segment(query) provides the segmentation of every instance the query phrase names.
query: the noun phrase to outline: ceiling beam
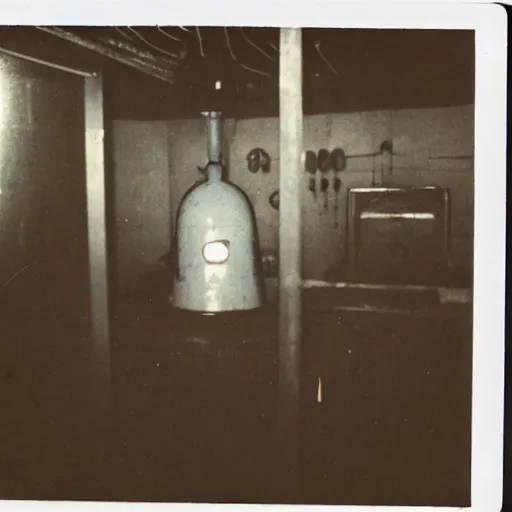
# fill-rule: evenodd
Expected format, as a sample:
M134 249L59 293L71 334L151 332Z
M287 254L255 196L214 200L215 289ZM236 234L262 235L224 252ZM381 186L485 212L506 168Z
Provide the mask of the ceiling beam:
M140 57L136 58L127 57L121 53L101 43L86 39L68 31L55 27L39 26L35 28L82 47L142 72L153 77L174 85L174 81L175 74L173 70L144 60Z

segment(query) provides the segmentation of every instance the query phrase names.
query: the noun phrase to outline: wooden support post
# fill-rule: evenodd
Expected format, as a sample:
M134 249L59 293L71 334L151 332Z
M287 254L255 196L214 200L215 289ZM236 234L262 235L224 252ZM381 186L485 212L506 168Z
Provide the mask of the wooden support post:
M299 481L299 422L300 376L301 314L301 191L303 120L302 89L302 30L293 28L282 28L280 34L280 164L279 247L279 419L278 424L280 439L280 446L283 450L280 487L283 502L294 502L298 499Z
M86 192L87 200L90 300L92 348L92 356L93 384L98 394L97 398L104 404L109 404L111 378L110 371L110 341L109 296L107 258L105 162L104 132L103 89L102 77L99 73L85 79L85 142L86 164Z

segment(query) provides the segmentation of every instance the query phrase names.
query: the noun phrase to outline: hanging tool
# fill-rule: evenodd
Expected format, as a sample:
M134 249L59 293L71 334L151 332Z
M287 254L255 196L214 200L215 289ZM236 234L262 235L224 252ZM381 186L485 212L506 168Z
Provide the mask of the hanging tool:
M324 209L327 210L328 208L328 197L329 181L326 177L322 177L321 183L321 187L320 188L324 195Z
M317 166L318 164L317 160L317 156L315 152L311 150L307 150L305 154L305 171L311 175L308 185L308 189L312 194L316 203L317 198L316 179Z
M246 158L248 170L252 173L257 173L260 167L260 155L258 150L256 149L252 149L248 154Z
M316 203L316 179L315 177L311 177L309 180L308 189L313 195Z
M252 173L255 173L261 170L265 173L270 172L271 160L269 154L264 150L260 148L253 148L248 154L246 158L248 170Z
M330 162L331 168L337 172L341 172L345 171L346 167L346 156L344 150L341 148L335 148L330 155Z
M276 189L271 195L269 199L269 202L273 209L274 208L275 210L279 210L279 189Z
M320 171L325 173L331 169L331 156L330 152L326 149L321 149L318 151L317 160L317 167Z
M261 149L260 150L260 165L262 172L267 173L271 172L270 171L271 163L271 159L269 155L265 150Z
M334 226L337 230L339 223L338 219L339 199L339 192L342 186L342 182L337 173L345 171L347 162L345 153L343 149L337 146L330 154L330 166L336 173L335 178L332 184L334 191L335 196L334 215Z
M392 141L388 140L384 140L380 146L380 152L382 156L381 161L381 181L383 185L390 185L392 180L393 155L395 154L393 151L393 145Z
M327 210L328 208L328 198L329 180L325 177L325 173L329 171L331 167L331 157L330 152L326 149L319 149L317 157L317 167L324 175L321 180L321 190L324 194L324 209Z
M333 185L335 195L335 199L334 214L335 219L334 226L336 230L339 226L339 218L338 211L339 209L340 191L342 187L342 181L337 175L334 180Z
M305 170L310 174L315 174L317 169L317 157L315 152L310 150L307 150L305 156Z

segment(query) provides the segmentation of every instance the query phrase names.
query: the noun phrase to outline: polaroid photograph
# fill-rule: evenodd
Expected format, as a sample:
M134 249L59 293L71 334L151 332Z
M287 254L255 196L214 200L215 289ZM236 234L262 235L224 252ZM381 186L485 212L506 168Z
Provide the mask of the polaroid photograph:
M335 2L119 2L99 0L77 4L56 1L35 3L3 2L0 14L0 499L5 510L88 509L233 509L280 510L284 505L334 507L348 511L457 510L499 512L503 504L507 38L507 10L491 3Z

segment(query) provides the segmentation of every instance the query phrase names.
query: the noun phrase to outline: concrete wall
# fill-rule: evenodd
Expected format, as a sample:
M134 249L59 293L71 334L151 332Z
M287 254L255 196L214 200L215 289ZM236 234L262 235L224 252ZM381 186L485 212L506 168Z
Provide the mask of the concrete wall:
M473 153L474 137L473 106L385 112L372 112L306 117L304 125L304 149L313 149L342 147L348 155L369 153L377 150L384 139L392 139L397 153L393 163L395 184L437 185L451 188L453 197L453 240L455 259L459 266L471 261L473 221L473 187L474 177L472 160L428 160L429 156L469 155ZM200 176L195 166L206 164L204 122L199 120L174 120L167 123L117 122L115 126L117 195L118 206L120 261L124 281L151 265L169 246L171 223L184 193ZM279 161L273 160L270 174L251 174L246 167L246 154L255 147L262 147L274 160L279 158L279 119L227 120L224 127L225 151L229 165L229 178L247 193L256 212L261 245L264 249L276 249L278 241L278 212L272 209L268 201L270 194L278 187ZM328 198L328 210L324 209L324 197L318 192L316 201L308 189L309 175L303 173L304 209L304 275L308 278L325 278L329 269L335 266L342 254L345 236L346 190L352 186L371 186L373 165L378 176L381 166L380 158L349 159L347 170L342 174L343 187L339 194L338 211L334 210L335 198L332 189Z
M170 197L170 166L168 160L168 128L166 122L116 121L113 126L113 154L115 178L117 279L119 287L123 290L134 284L139 276L154 267L159 258L170 249L171 220Z

